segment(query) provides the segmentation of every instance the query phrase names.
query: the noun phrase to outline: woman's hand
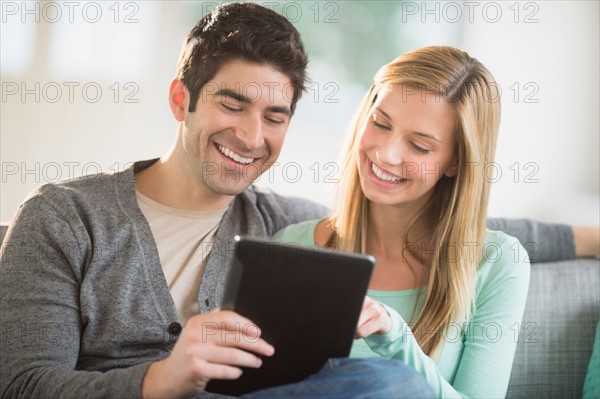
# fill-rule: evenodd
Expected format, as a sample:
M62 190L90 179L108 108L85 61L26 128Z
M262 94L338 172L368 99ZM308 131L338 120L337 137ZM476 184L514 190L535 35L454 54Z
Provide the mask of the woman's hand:
M359 319L355 336L357 339L366 337L372 334L384 334L390 331L392 324L392 319L382 304L366 296L363 305Z

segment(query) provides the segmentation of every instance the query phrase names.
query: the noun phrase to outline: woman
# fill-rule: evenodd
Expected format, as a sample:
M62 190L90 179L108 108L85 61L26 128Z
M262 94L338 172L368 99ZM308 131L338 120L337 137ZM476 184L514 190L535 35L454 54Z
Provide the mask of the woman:
M355 118L346 149L339 190L340 204L329 219L291 226L277 234L280 240L336 248L341 250L375 255L377 263L370 285L369 296L376 300L366 299L357 334L359 338L352 351L353 356L385 356L403 361L423 375L437 397L503 397L506 391L529 282L529 263L514 254L525 253L516 239L500 232L487 231L485 225L490 183L485 177L484 167L493 161L500 118L499 92L492 76L482 64L464 52L450 47L428 47L405 54L380 69Z

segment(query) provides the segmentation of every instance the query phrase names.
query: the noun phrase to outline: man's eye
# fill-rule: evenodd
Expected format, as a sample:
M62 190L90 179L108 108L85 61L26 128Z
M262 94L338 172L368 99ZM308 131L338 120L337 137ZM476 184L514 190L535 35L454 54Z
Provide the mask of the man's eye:
M431 151L430 150L422 147L413 142L411 144L415 150L423 154L427 154Z
M233 112L240 112L242 109L238 107L236 107L222 103L222 106L226 109Z
M278 125L284 124L284 120L276 118L269 117L265 117L265 119L271 123Z

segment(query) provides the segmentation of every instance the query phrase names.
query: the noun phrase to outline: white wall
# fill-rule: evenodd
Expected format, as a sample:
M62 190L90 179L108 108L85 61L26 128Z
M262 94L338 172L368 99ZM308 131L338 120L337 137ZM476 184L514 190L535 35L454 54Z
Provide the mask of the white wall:
M63 3L63 16L57 20L53 9L40 2L39 23L22 9L6 8L6 3L22 7L22 2L3 2L1 31L2 97L0 104L0 163L2 167L0 201L0 220L9 221L25 195L37 185L98 170L109 171L134 160L159 156L168 148L174 136L174 126L167 104L167 92L182 37L193 26L198 11L214 2L121 2L117 23L112 2L101 3L102 17L96 24L88 21L95 16L88 5L86 18L81 11L88 3L78 3L70 23ZM430 2L426 5L433 13L425 13L421 2L407 3L401 7L391 1L384 4L393 10L397 24L389 27L390 34L398 37L396 48L369 47L356 57L368 57L375 51L385 51L389 60L410 42L413 47L434 44L459 45L483 62L494 73L503 91L503 119L496 163L502 174L492 191L491 216L528 217L574 223L599 224L599 163L598 2L588 1L519 2L519 20L515 23L514 2L479 2L470 19L464 2L454 2L463 13L459 22L448 3ZM339 145L347 123L365 88L342 77L340 64L313 57L309 71L317 85L305 95L293 120L279 166L258 182L287 194L305 196L327 203L332 185L325 178L334 171ZM313 2L295 2L307 18L314 19ZM16 64L19 52L31 55L32 63ZM103 89L100 98L93 104L95 86ZM524 97L537 87L538 91L529 98L538 103L526 103ZM325 101L332 87L339 89L331 98L339 102ZM127 25L123 19L129 14L138 21ZM62 98L55 103L57 85L62 88ZM314 22L313 30L324 29L323 21ZM340 19L348 2L339 2ZM496 7L503 15L494 23ZM528 15L539 22L523 23ZM125 102L127 93L138 103ZM22 97L22 88L35 90ZM339 45L331 44L332 51L342 51ZM73 98L69 99L69 85L74 87ZM331 1L318 4L323 11ZM518 86L519 102L513 98ZM127 10L123 4L135 4ZM118 88L119 100L113 97ZM88 93L81 91L87 83Z
M503 114L497 158L502 175L493 188L490 209L492 215L533 216L542 219L578 223L599 224L599 170L600 131L599 126L599 3L594 1L576 2L549 1L520 4L520 21L533 12L538 22L528 23L516 23L510 18L504 18L496 24L482 22L465 25L462 46L477 57L494 73L503 92ZM509 16L514 17L514 12L503 7ZM527 102L527 95L538 103ZM516 162L520 173L516 174ZM518 89L520 96L515 98Z

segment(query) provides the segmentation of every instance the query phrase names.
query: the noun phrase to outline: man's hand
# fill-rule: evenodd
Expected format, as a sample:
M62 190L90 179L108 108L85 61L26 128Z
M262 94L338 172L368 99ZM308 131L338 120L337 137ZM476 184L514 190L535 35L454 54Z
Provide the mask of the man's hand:
M600 256L600 227L573 226L572 228L573 232L577 257L596 257Z
M366 295L359 319L355 336L357 339L366 337L372 334L384 334L390 331L392 324L392 319L384 307L378 302L373 300Z
M243 372L239 367L260 367L263 361L256 355L271 356L275 349L260 337L261 333L257 326L247 319L232 311L215 310L209 313L194 316L189 319L170 356L149 366L142 381L142 398L184 397L195 394L203 390L210 379L238 379Z

